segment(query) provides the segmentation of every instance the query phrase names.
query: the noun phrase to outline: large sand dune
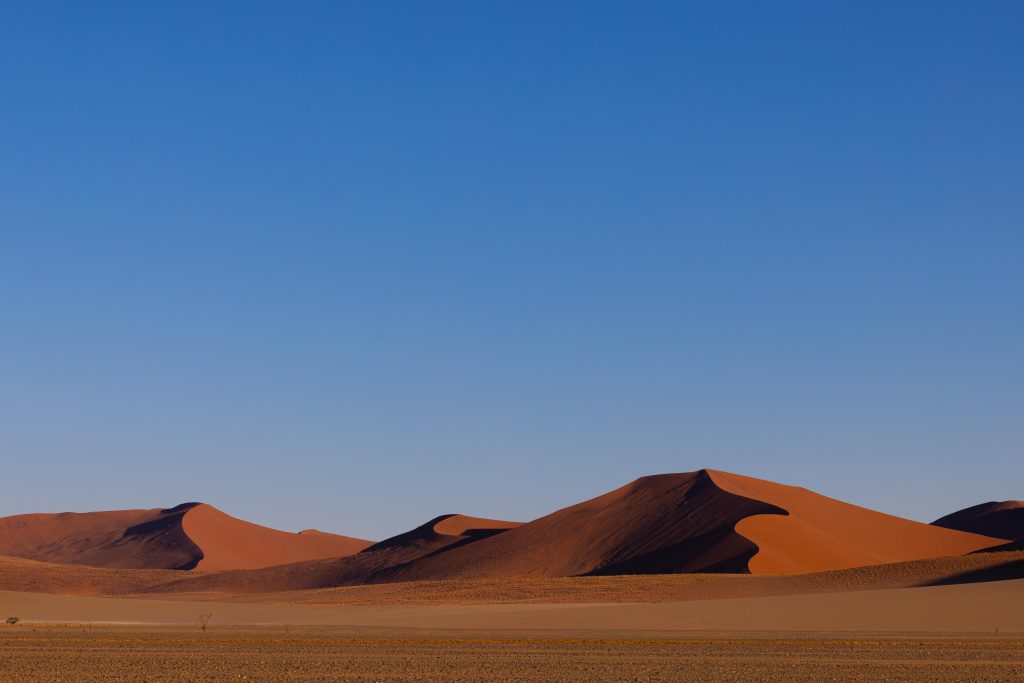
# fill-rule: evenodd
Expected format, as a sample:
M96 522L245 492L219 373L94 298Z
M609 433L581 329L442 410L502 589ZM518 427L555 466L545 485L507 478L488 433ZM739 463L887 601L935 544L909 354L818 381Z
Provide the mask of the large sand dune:
M351 554L368 546L370 542L338 535L315 532L288 533L253 524L231 517L211 506L198 503L187 503L168 509L134 510L81 513L29 514L0 518L0 555L52 562L127 569L197 569L210 570L252 568Z
M804 489L712 470L646 477L599 497L559 511L496 536L450 552L426 557L403 570L401 578L428 578L696 572L742 572L772 574L820 571L962 554L993 546L996 539L938 528L847 504Z

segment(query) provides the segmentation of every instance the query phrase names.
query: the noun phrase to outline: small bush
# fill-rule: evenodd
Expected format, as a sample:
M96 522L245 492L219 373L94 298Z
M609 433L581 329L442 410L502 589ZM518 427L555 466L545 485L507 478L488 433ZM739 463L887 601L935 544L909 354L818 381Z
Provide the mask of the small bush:
M209 622L212 618L214 614L201 614L199 617L199 623L201 630L205 632L207 630L207 626Z
M18 623L20 620L20 618L15 616L11 616L6 619L6 623L10 625L14 625Z

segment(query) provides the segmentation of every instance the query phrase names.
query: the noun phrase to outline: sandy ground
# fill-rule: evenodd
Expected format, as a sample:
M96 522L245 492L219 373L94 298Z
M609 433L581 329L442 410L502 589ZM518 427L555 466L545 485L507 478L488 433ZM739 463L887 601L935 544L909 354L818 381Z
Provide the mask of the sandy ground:
M590 631L629 630L670 630L846 632L939 632L1024 633L1024 579L972 584L848 592L642 604L540 604L380 606L223 602L62 596L36 593L0 592L0 616L16 616L26 623L76 623L193 624L201 613L212 613L214 625L298 624L437 629L566 629Z
M208 632L118 628L23 628L0 629L0 676L5 680L28 681L188 680L193 681L255 680L492 681L824 681L1007 681L1024 679L1024 641L1017 637L905 637L872 633L861 637L809 637L804 634L777 633L769 637L622 633L613 634L530 632L367 631L353 632L325 627L288 630L215 629Z
M19 616L21 623L0 627L0 681L222 681L226 680L433 681L823 681L1024 681L1024 579L940 586L653 603L357 605L274 602L282 597L262 595L224 601L197 601L181 595L172 600L143 597L91 597L0 591L0 616ZM211 614L207 631L198 627L201 614Z

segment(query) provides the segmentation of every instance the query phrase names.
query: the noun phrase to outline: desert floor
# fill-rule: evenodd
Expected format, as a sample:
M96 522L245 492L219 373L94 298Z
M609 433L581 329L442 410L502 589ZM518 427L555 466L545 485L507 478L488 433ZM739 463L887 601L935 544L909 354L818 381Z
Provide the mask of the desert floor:
M440 681L533 680L556 681L621 680L926 680L1004 681L1024 679L1024 579L940 586L657 602L595 602L607 581L584 583L571 594L582 602L538 602L545 590L564 595L563 583L527 582L518 590L529 598L522 604L455 604L460 594L450 594L451 603L365 605L336 603L333 594L287 594L246 596L90 597L0 591L0 617L18 616L19 624L0 626L0 680L436 680ZM206 632L197 626L200 614L212 615ZM393 595L394 586L380 588L382 595ZM486 586L471 593L472 603ZM358 600L372 597L363 590Z
M334 627L219 627L209 631L98 626L8 628L0 634L0 673L4 680L95 680L212 680L547 681L641 680L646 681L777 681L782 680L831 681L1007 681L1024 679L1024 639L1019 635L992 635L830 634L785 633L743 634L660 632L400 630Z
M295 594L236 597L230 600L205 601L179 595L170 600L135 597L88 597L0 591L0 617L17 616L22 622L16 629L34 624L75 623L153 625L193 625L200 614L211 613L214 626L327 625L334 626L445 629L577 629L598 631L621 630L667 630L855 632L1024 633L1024 579L953 585L700 600L624 603L433 604L423 605L352 605L297 602Z

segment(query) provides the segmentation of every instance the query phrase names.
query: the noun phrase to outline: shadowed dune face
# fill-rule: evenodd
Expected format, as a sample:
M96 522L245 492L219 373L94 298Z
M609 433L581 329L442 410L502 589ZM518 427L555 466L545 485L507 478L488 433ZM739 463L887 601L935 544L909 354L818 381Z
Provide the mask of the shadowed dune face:
M1012 541L1024 542L1024 501L1015 500L999 502L990 502L970 507L945 516L931 523L936 526L989 536Z
M101 512L18 515L0 519L0 554L42 561L126 569L212 569L251 568L354 553L369 545L367 541L329 534L293 534L266 528L233 518L210 506L198 503L187 503L168 509L136 510Z
M804 489L713 470L710 475L717 485L729 492L775 505L789 513L785 516L757 515L746 517L736 525L736 532L758 546L759 551L749 562L749 572L757 574L800 573L906 561L942 556L959 555L991 547L1000 541L988 537L944 529L869 510L820 495Z
M363 553L373 553L389 549L403 549L403 555L413 553L409 557L422 555L440 550L454 544L479 540L522 525L518 522L489 519L457 514L449 514L437 517L418 527L375 544L365 549Z
M443 516L432 528L436 533L449 536L492 535L492 532L498 532L518 527L523 523L481 518L457 514Z

